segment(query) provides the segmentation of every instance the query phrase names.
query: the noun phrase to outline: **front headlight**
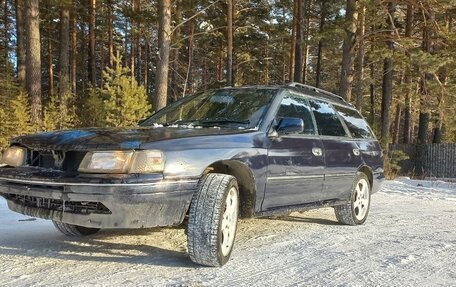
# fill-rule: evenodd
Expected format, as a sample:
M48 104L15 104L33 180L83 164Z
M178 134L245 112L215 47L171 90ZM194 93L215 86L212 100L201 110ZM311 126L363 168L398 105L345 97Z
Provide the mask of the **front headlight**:
M96 151L87 153L81 163L78 169L79 172L88 173L153 173L162 172L164 168L164 157L162 152L157 150L145 150L143 151Z
M27 151L26 148L22 148L17 146L10 146L4 153L1 159L0 164L16 167L21 166L25 164Z

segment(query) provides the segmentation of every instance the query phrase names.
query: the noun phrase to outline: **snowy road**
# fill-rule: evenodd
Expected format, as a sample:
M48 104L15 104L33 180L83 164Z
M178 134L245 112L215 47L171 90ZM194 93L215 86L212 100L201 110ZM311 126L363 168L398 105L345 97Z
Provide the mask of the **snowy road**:
M61 285L91 286L95 285L122 286L290 286L371 286L375 285L394 286L456 286L456 184L436 183L403 180L386 183L382 192L374 194L369 218L365 225L357 227L343 226L336 223L332 208L293 214L285 219L258 219L241 221L235 248L230 262L221 268L208 268L196 266L186 256L186 240L183 230L166 228L130 231L103 231L96 235L82 240L70 240L57 232L49 221L36 220L10 212L7 208L4 200L0 198L0 286Z

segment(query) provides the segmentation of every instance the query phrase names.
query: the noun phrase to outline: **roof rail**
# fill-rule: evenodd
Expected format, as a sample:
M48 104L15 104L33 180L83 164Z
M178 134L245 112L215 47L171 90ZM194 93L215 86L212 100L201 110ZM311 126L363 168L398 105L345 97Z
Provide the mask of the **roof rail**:
M338 100L345 102L344 98L342 97L327 91L311 86L300 83L295 82L291 82L285 85L287 85L288 86L303 89L314 91L314 92L323 94L327 96L336 98Z

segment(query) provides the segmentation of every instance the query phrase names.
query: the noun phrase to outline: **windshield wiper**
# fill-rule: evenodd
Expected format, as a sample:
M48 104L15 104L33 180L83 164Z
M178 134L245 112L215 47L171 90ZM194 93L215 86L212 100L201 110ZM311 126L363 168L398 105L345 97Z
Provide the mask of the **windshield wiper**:
M250 120L234 120L222 118L222 119L204 120L203 120L199 123L204 124L241 124L246 125L250 124Z
M166 126L173 125L184 125L193 124L199 121L199 120L194 119L190 119L188 120L178 120L170 122L165 123Z

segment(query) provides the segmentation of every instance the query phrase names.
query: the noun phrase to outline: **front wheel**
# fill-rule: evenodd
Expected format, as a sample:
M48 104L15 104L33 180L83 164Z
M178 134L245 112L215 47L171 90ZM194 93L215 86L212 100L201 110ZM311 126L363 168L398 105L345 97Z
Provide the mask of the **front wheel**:
M343 224L350 225L361 225L366 221L370 208L371 188L368 177L363 173L359 173L356 177L353 184L349 203L342 205L334 207L336 217L339 222Z
M223 174L211 173L203 177L200 182L198 191L193 196L190 208L188 224L188 233L187 238L189 255L192 261L199 264L209 266L222 266L229 260L233 247L236 233L239 210L239 198L238 185L236 179L232 176Z
M74 237L81 237L94 234L98 232L101 229L97 228L89 228L81 226L55 221L53 221L53 223L57 230L64 234L64 235Z

